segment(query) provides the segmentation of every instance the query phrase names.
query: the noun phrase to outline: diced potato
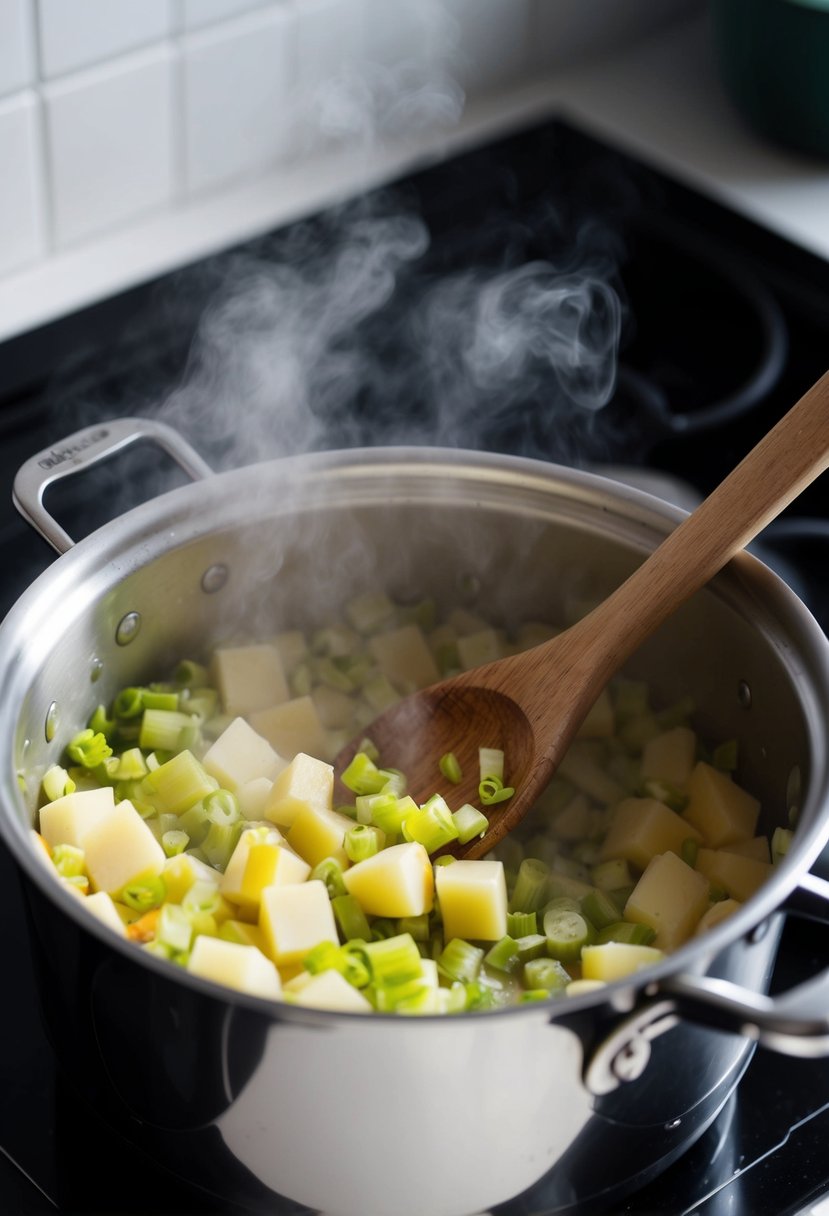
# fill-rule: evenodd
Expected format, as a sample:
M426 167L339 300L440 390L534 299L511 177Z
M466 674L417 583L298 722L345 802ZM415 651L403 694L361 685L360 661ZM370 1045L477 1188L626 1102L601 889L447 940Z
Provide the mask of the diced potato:
M612 702L608 690L604 688L594 703L580 727L577 733L577 738L607 738L613 735L615 727L615 716Z
M705 877L689 866L674 853L667 851L651 860L627 901L624 912L625 919L647 926L655 931L654 946L665 951L676 949L692 935L700 918L708 906L709 884Z
M95 888L114 895L131 881L145 875L160 875L166 860L163 849L130 801L124 800L113 807L107 815L85 831L82 838L87 872Z
M110 895L104 891L98 891L88 896L84 902L87 909L98 919L105 924L121 937L126 937L126 928Z
M231 715L245 715L282 703L288 699L289 691L278 649L274 645L264 644L222 648L214 652L212 664L213 678L221 696L224 712Z
M367 914L385 917L419 916L430 911L433 905L434 889L433 868L427 852L418 842L408 842L388 847L369 858L354 865L342 875L348 893L353 894Z
M400 690L406 692L422 688L438 681L440 674L422 631L418 626L411 624L371 638L368 644L369 650L384 675Z
M242 881L239 903L258 905L262 892L266 886L304 882L311 874L311 866L290 849L277 843L265 842L253 844L250 849Z
M345 613L351 625L361 634L372 634L393 618L395 613L395 607L390 599L384 592L376 591L370 591L351 599L345 606Z
M350 863L344 848L345 833L354 825L354 821L338 812L305 804L299 811L287 833L287 842L312 868L328 857L333 857L345 869Z
M698 923L695 933L700 934L714 927L730 916L741 907L741 903L731 898L712 903Z
M437 896L440 906L446 941L456 938L487 941L496 941L507 934L507 893L503 863L499 861L479 860L460 860L436 869Z
M682 817L654 798L625 798L613 810L609 829L601 848L601 860L619 858L627 860L643 871L653 857L666 852L680 853L684 841L688 839L700 840L700 833Z
M695 762L697 741L695 732L688 727L679 726L662 733L647 741L644 746L641 767L642 775L645 780L661 781L678 788L683 788L688 782Z
M577 841L585 838L588 834L591 818L591 809L589 801L583 793L578 793L555 817L552 824L552 833L559 839L564 840Z
M211 882L218 888L221 875L205 862L185 852L166 860L162 870L162 877L164 881L168 900L173 903L180 903L189 889L197 882Z
M260 777L246 782L238 787L235 792L241 813L247 820L261 820L264 816L264 809L271 794L273 783L269 778Z
M288 763L274 751L269 742L260 735L242 717L236 717L207 751L202 760L203 768L217 780L222 788L233 791L250 781L264 778L273 781Z
M644 968L653 965L665 957L663 951L655 947L615 942L609 942L604 944L585 946L582 951L582 971L584 980L597 980L607 983L624 978ZM567 991L569 992L573 985L569 985Z
M51 849L60 843L82 848L81 842L86 831L111 813L115 805L113 788L108 786L100 788L74 792L45 805L40 810L40 832Z
M593 993L606 987L607 981L595 979L581 979L570 982L565 989L565 995L569 997L575 997L588 994Z
M457 647L461 665L466 670L494 661L504 655L506 649L504 636L501 631L489 627L465 636L459 637Z
M293 1003L307 1007L348 1012L372 1012L372 1007L369 1001L337 971L332 969L313 976L293 990Z
M269 957L279 966L300 962L315 945L322 942L339 943L336 925L327 889L324 883L315 879L304 883L269 887L263 890L259 923L264 936Z
M446 623L455 633L458 637L467 636L480 631L488 627L488 622L480 616L464 608L454 608L447 614Z
M713 848L754 836L760 809L760 802L726 775L705 762L700 762L695 766L688 783L689 803L683 813L685 819L699 830L707 845Z
M764 836L757 836L746 840L736 841L722 846L722 851L756 859L771 864L771 852L768 838Z
M306 658L308 651L307 642L304 634L299 630L285 630L275 636L273 643L279 654L284 673L291 673L295 667Z
M740 901L745 901L764 883L771 874L773 867L769 863L723 850L700 849L697 854L696 867L715 886L723 888L729 896Z
M260 950L263 954L267 954L267 946L265 938L260 927L256 924L234 918L229 918L222 923L219 936L223 939L237 944L254 946Z
M263 828L253 827L242 832L222 876L214 873L214 878L219 882L222 895L233 902L241 905L251 904L244 896L244 878L251 848L258 843L282 844L284 839L276 827Z
M311 696L306 695L249 714L248 719L252 727L268 741L278 754L290 760L299 752L319 757L326 757L328 741L325 730L319 718Z
M299 812L307 808L331 810L333 795L333 765L300 751L274 781L272 790L264 809L265 817L280 826L287 827L293 824Z
M281 980L273 963L256 946L239 944L226 940L200 935L195 940L186 968L190 973L215 982L224 984L250 995L269 998L278 998L281 993Z
M606 805L614 805L624 797L626 792L620 784L611 778L603 767L591 755L587 741L577 741L570 746L558 767L557 774L566 779L593 799Z
M326 685L320 685L312 691L311 696L319 719L325 729L333 729L349 727L354 721L357 707L353 697Z

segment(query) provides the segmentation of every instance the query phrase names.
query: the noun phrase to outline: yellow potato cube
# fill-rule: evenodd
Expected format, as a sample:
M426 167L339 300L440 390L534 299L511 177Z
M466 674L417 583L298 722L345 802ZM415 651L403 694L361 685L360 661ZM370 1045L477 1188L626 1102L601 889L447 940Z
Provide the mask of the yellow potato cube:
M697 741L695 732L687 727L679 726L662 733L647 741L644 745L641 766L642 775L645 780L660 781L677 788L683 788L688 782L695 762Z
M229 859L223 875L214 874L214 879L219 882L222 895L233 902L242 905L249 905L251 901L247 900L244 895L244 879L251 848L258 843L282 844L284 839L276 827L252 827L242 832ZM258 904L258 898L253 903Z
M460 860L436 869L436 883L444 930L444 938L448 941L455 937L474 940L496 941L507 934L507 893L503 863L499 861L479 860Z
M264 809L265 818L281 826L288 827L293 824L299 812L306 808L331 810L333 797L333 766L300 751L275 780L269 797Z
M293 963L299 963L316 944L327 941L337 945L339 941L333 912L325 883L318 880L311 880L306 883L267 887L262 894L259 924L264 936L268 956L280 967Z
M188 972L202 978L226 985L250 995L275 999L281 995L281 981L275 965L256 946L240 944L200 934L195 940L187 965Z
M695 934L701 934L714 927L730 916L741 907L741 903L731 898L712 903L698 923Z
M206 863L187 853L182 853L166 860L162 871L168 902L180 903L189 889L197 882L209 882L218 887L220 882L220 874Z
M44 839L52 849L59 844L66 844L81 848L81 842L86 831L111 813L115 805L113 789L108 786L90 790L73 792L43 806L40 810L40 831Z
M350 863L344 848L345 833L354 825L354 821L340 813L305 804L298 813L287 833L287 842L312 868L328 857L334 857L345 869Z
M616 942L582 947L582 964L583 980L601 981L607 983L624 978L665 958L663 951L655 947ZM573 985L569 985L567 991L569 992Z
M249 714L286 701L290 696L279 652L275 646L266 643L246 646L221 648L214 652L212 664L212 675L221 697L224 712L233 716Z
M705 877L689 866L674 853L668 852L653 857L626 903L624 913L625 919L651 927L656 934L653 944L658 949L669 951L677 948L692 935L700 918L708 906L709 884Z
M242 882L239 902L257 906L260 901L262 892L266 886L304 882L311 873L311 866L290 849L279 844L266 842L253 844L250 848Z
M326 729L351 728L356 719L357 709L357 703L352 696L325 685L320 685L313 689L311 695L317 714L322 725Z
M683 813L684 818L699 830L707 845L715 849L727 844L754 836L760 809L760 802L738 785L726 774L721 772L704 762L699 762L694 768L688 783L689 802Z
M438 681L440 674L431 651L421 629L416 625L410 624L369 639L368 648L383 673L399 690L407 692L422 688Z
M263 954L267 954L267 944L261 929L255 924L233 918L230 918L223 922L219 935L221 939L243 945L256 946Z
M286 766L287 762L278 755L267 741L260 735L241 717L236 717L226 728L205 753L202 762L204 769L217 780L222 788L233 791L253 780L264 778L272 781Z
M311 696L303 696L249 714L248 719L252 727L267 740L279 755L290 760L300 752L320 758L328 758L328 738L318 715Z
M95 888L114 895L132 880L148 875L161 875L166 859L164 851L151 830L128 800L124 800L114 806L107 815L85 831L82 838L87 872Z
M306 657L308 649L304 634L299 630L285 630L274 636L273 643L279 653L284 672L290 672Z
M462 668L468 670L500 658L506 653L506 644L502 632L490 627L459 638L457 644L458 653Z
M610 825L601 849L601 861L619 858L627 860L643 871L653 857L666 852L680 853L684 841L689 838L698 841L702 838L696 828L656 798L625 798L613 809Z
M271 794L273 782L266 778L255 778L238 787L235 792L241 813L248 820L261 820L264 816L264 808Z
M104 891L98 891L88 896L84 901L86 909L121 937L126 937L126 928L110 895Z
M772 864L724 850L699 849L695 866L715 886L723 888L729 896L740 901L745 901L767 880L773 869Z
M352 866L344 872L343 878L347 891L354 896L368 915L390 917L419 916L430 911L433 905L434 889L433 867L426 849L418 842L407 842L384 849L373 856Z
M307 1007L348 1012L372 1012L372 1006L364 996L338 972L332 969L312 976L304 983L293 989L293 1003Z
M771 863L771 852L768 838L764 836L757 836L746 840L736 841L722 846L722 851L752 858L767 863Z

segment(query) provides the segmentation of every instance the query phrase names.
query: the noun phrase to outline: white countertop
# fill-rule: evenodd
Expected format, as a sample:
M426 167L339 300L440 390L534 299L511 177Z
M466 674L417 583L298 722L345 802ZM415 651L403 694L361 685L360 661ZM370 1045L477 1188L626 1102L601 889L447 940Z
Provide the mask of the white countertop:
M829 258L829 164L777 149L750 132L730 106L717 77L705 19L694 17L622 51L514 92L470 104L460 124L435 148L435 139L374 149L369 157L346 151L288 166L237 188L160 215L39 264L0 282L0 341L112 294L398 175L414 163L478 142L558 110L578 121L824 257Z

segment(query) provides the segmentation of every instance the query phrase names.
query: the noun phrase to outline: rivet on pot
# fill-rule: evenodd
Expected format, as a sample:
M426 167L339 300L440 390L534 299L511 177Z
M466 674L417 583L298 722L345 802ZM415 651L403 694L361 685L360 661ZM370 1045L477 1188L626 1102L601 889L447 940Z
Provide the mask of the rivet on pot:
M57 703L53 701L48 708L45 718L44 729L45 738L47 742L51 742L54 738L57 731L59 720L59 713Z
M738 686L737 696L739 705L744 709L748 710L751 706L752 702L752 696L750 687L746 681L741 680Z
M125 646L131 643L139 633L141 625L141 618L140 613L134 611L126 614L121 620L116 628L115 639L118 645Z
M754 927L747 935L746 939L749 944L756 944L763 940L769 929L770 921L764 920Z
M201 584L202 589L205 593L210 594L217 592L223 588L227 581L229 573L228 568L222 564L215 564L207 569L202 577Z
M650 1045L644 1037L638 1036L631 1039L613 1058L611 1066L613 1075L619 1080L624 1082L636 1080L642 1075L650 1058L651 1052Z

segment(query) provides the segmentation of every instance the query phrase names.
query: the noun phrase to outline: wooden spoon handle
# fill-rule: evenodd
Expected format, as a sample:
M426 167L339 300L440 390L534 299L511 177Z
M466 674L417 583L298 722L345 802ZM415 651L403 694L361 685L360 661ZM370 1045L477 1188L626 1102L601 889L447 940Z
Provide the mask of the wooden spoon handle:
M575 630L590 640L590 667L597 667L596 691L668 616L721 569L730 558L750 541L819 475L829 467L829 371L789 411L692 514L673 531L631 577L584 620Z

